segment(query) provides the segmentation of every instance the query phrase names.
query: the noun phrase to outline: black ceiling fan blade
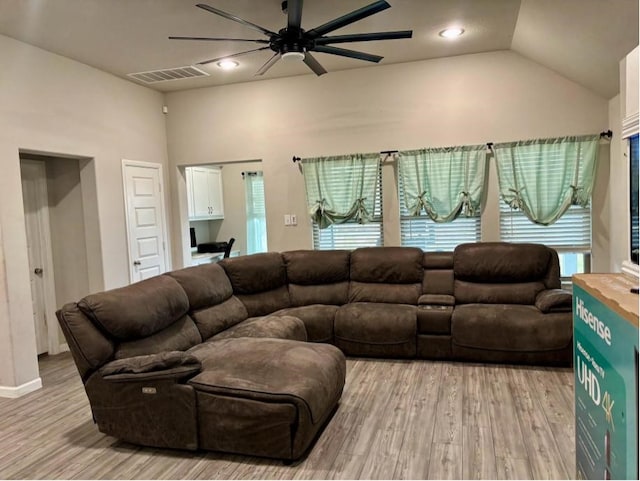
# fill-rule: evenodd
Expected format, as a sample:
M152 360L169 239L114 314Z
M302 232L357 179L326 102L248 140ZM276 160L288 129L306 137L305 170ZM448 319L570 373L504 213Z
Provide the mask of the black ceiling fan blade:
M281 57L281 53L277 52L255 73L255 76L260 76L267 72Z
M173 40L184 40L207 41L228 41L247 42L251 42L263 44L268 44L269 42L268 40L258 39L250 39L228 38L220 38L206 37L172 36L167 37Z
M361 8L324 24L311 30L307 31L307 35L311 38L315 39L335 30L360 20L383 10L390 8L390 4L384 0L379 0L369 5Z
M319 52L337 55L352 58L373 62L377 63L381 61L384 57L380 56L352 50L329 46L320 45L316 45L313 50Z
M211 63L220 61L225 59L232 58L244 55L255 52L269 49L270 47L266 46L268 47L264 47L260 48L229 55L224 56L204 61L200 62L198 62L198 65L203 65Z
M269 36L276 35L276 33L266 29L258 25L252 23L234 15L215 8L205 4L197 4L196 6L200 8L233 21L240 23L248 27L261 32L262 33Z
M399 31L381 32L357 34L335 36L318 38L314 41L316 45L326 45L338 43L357 42L367 41L386 40L410 38L412 37L412 33L411 29L406 31Z
M287 29L301 29L301 20L302 14L303 0L287 0L287 10L288 20Z
M312 56L310 52L305 52L304 62L315 74L319 76L328 73L317 60Z

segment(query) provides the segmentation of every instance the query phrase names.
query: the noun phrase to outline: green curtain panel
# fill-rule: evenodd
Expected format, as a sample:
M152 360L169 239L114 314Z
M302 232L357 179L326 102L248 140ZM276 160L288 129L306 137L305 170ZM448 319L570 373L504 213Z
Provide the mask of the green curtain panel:
M312 221L322 229L334 224L339 224L351 221L362 223L370 222L373 215L376 190L379 184L380 162L380 155L376 153L302 159L301 163L305 185L308 208Z
M497 144L493 146L498 171L500 192L503 199L511 208L521 210L532 222L542 225L550 225L559 219L571 205L587 206L590 200L593 188L599 147L599 135L589 135L547 139L543 139Z
M423 211L435 222L450 222L461 215L471 217L479 215L484 201L487 170L486 145L482 145L424 149L400 152L398 161L399 171L404 190L404 202L411 216L421 216Z

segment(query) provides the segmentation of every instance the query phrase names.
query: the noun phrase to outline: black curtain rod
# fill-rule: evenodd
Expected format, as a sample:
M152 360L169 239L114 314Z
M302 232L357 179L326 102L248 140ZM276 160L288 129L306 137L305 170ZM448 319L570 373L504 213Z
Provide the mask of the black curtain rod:
M613 132L609 129L600 133L600 137L606 137L610 140L613 136ZM380 151L381 156L383 154L388 155L395 154L399 152L398 150L389 150L385 151ZM294 163L300 161L301 157L293 156L292 160ZM493 149L492 148L494 144L493 142L487 142L486 144L489 149Z

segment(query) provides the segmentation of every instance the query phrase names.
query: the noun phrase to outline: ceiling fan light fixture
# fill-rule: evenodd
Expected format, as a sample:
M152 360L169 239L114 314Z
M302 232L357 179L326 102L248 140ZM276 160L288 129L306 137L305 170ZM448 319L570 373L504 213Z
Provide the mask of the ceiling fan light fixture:
M217 66L222 69L225 70L232 70L238 67L239 63L236 61L228 59L224 59L218 62L217 61Z
M462 35L465 31L463 28L459 27L449 27L439 32L439 36L445 38L449 39L453 39L458 37Z
M290 51L282 54L282 59L287 60L299 61L303 61L305 58L305 52Z

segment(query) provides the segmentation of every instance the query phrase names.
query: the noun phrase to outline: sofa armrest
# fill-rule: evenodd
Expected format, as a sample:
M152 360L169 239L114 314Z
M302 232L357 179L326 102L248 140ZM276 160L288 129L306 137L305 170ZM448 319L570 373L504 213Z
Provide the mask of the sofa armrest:
M535 305L542 313L556 312L569 312L572 308L572 296L570 292L560 289L548 289L542 291L536 296Z
M424 294L419 297L418 301L418 305L421 306L431 305L432 306L455 306L455 300L454 296L450 295Z
M170 351L156 354L132 357L112 361L100 368L100 373L106 381L143 381L169 379L180 380L200 372L202 363L194 356L180 351Z

